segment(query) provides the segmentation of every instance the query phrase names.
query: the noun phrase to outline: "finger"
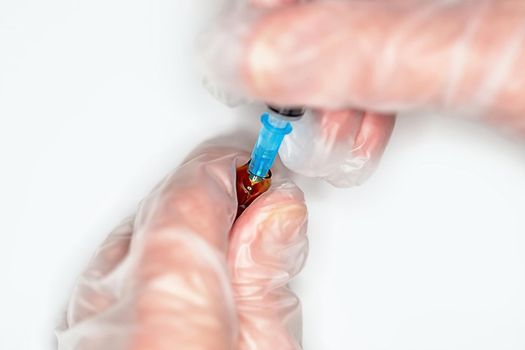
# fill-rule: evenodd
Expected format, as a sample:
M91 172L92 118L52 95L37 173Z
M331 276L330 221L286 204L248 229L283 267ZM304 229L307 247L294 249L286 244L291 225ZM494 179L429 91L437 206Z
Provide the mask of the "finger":
M321 110L316 113L307 115L301 120L295 123L293 132L286 138L280 154L283 162L287 167L306 176L323 178L338 187L347 187L363 183L373 172L383 153L393 128L395 118L390 115L381 115L349 109L341 110Z
M394 128L396 119L395 115L389 114L380 114L372 112L365 112L360 129L356 137L352 154L354 158L363 160L363 166L356 178L355 182L360 185L367 180L373 173L380 161L388 144Z
M525 4L508 1L451 2L409 2L410 6L380 1L323 1L284 7L262 17L257 23L247 44L247 58L242 70L245 82L254 97L282 105L304 105L335 108L352 106L383 111L395 111L417 107L490 108L511 112L525 107L518 95L525 87L523 68L518 63L525 53L522 43L524 38Z
M132 235L133 227L133 218L128 218L121 223L118 227L114 229L97 250L86 270L82 275L77 282L70 300L70 304L66 316L66 322L69 327L79 322L103 311L112 305L115 300L114 294L108 286L101 282L110 275L121 262L127 256Z
M141 204L135 219L133 237L127 256L112 273L90 284L91 289L99 291L102 287L113 294L112 302L100 313L71 325L69 330L58 337L64 344L81 334L81 344L84 348L145 349L160 350L173 348L174 344L181 348L202 349L231 349L236 339L236 316L231 288L225 263L225 253L230 229L236 213L235 170L239 153L214 148L198 152L158 186Z
M227 271L224 264L229 232L236 214L235 171L239 153L213 149L208 149L185 163L144 201L137 215L137 257L139 262L133 287L138 294L137 315L142 330L136 334L135 341L139 349L154 345L156 349L166 349L175 344L181 348L210 349L230 349L235 339L235 313ZM135 246L131 247L133 254Z
M139 235L139 238L154 238L155 233L167 229L194 232L206 242L221 252L225 252L227 244L227 236L234 220L237 207L235 189L235 169L239 159L247 159L246 155L242 155L237 151L218 149L212 147L198 152L178 168L175 173L168 177L142 202L137 215L136 226L147 235Z
M299 301L293 293L287 289L286 284L302 269L307 253L307 244L306 231L307 213L301 191L291 183L283 182L274 184L270 191L257 199L237 220L232 231L228 261L240 323L239 349L299 349L301 335L300 322L301 315Z

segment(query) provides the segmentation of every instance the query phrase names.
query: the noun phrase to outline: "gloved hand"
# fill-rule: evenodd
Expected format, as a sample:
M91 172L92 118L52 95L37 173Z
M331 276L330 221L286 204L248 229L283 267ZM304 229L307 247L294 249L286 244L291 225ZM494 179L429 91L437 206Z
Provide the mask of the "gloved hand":
M246 156L232 150L207 148L191 156L182 166L160 183L140 205L135 217L125 221L109 235L78 282L70 301L64 327L57 332L59 349L131 350L198 349L300 349L301 318L299 301L287 287L288 281L300 271L306 258L306 209L301 191L290 182L276 180L270 190L259 198L234 222L237 209L235 186L235 168L247 160Z
M349 108L388 113L418 109L445 110L452 113L476 116L525 132L525 100L523 96L525 86L525 2L510 0L451 1L381 0L339 0L316 0L308 2L281 1L288 5L264 10L238 2L231 3L208 36L201 54L209 69L206 75L221 87L233 93L279 105L305 105L316 109L336 111L338 121L333 125L330 117L306 120L309 125L296 132L295 140L282 155L284 163L294 170L309 175L326 177L337 185L347 185L360 178L359 169L380 154L390 134L393 123L392 118L377 118L377 114L368 114L358 125L340 115L351 114Z

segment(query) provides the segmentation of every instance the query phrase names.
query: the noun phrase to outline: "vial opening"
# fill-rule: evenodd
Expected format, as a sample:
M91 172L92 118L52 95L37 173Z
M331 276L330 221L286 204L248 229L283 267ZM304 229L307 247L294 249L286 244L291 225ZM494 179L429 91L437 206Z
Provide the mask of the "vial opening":
M265 177L253 176L249 171L250 161L244 165L237 168L236 175L236 190L238 206L237 214L236 218L238 218L250 204L269 189L271 185L271 179L272 175L270 170Z

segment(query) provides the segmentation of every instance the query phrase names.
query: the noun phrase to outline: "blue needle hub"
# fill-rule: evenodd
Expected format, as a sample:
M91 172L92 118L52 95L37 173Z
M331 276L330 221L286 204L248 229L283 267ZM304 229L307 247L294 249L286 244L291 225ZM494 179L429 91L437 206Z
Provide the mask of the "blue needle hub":
M290 122L274 116L269 113L264 113L261 117L262 126L260 130L258 138L252 153L250 165L248 170L254 182L258 182L268 176L270 170L273 165L284 137L292 131L292 127Z

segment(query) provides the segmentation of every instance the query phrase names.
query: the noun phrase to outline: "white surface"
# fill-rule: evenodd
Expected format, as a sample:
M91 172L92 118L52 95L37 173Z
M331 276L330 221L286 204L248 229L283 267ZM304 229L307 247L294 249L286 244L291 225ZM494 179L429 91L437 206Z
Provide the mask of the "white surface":
M42 350L54 348L53 330L76 277L99 242L122 217L128 214L153 185L182 160L191 149L207 138L256 128L256 116L246 109L231 111L208 96L200 86L192 66L192 44L196 30L204 21L198 8L189 1L70 1L4 0L0 2L0 248L0 297L0 349ZM364 187L340 191L314 180L298 179L307 196L310 210L311 253L306 270L294 284L304 303L304 341L306 349L525 349L525 146L478 124L434 117L416 116L401 118L379 171Z

